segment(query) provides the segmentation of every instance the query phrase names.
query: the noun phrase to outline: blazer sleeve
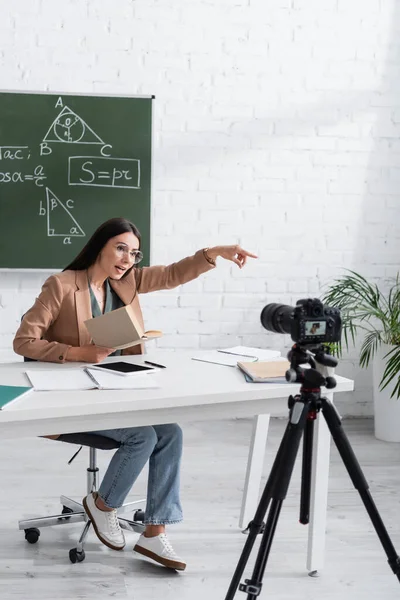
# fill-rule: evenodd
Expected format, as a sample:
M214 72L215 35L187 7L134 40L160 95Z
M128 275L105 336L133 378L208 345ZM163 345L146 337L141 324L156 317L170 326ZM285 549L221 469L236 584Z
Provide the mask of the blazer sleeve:
M33 305L25 314L14 339L13 346L14 352L25 357L37 360L53 362L64 363L67 351L72 346L54 341L50 342L46 340L42 339L51 325L58 316L63 299L63 288L61 283L57 277L53 275L47 279L43 286L40 294Z
M171 289L195 279L202 274L216 267L208 262L204 255L203 250L199 250L193 256L187 257L177 262L167 266L156 266L144 267L140 269L135 269L136 288L138 293L147 293L162 290Z

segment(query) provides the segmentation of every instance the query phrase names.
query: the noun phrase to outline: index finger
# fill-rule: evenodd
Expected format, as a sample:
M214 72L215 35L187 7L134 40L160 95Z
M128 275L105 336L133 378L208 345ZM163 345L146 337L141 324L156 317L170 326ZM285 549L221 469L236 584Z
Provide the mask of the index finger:
M250 252L239 247L239 253L244 255L245 256L251 257L254 258L258 258L258 256Z

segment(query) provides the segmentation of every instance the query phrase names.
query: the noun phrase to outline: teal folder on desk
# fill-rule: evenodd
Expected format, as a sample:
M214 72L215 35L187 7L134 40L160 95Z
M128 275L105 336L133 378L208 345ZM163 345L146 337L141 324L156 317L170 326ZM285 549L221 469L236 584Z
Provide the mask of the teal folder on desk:
M14 401L29 393L33 391L33 387L19 386L14 386L0 385L0 410L4 409L8 405Z

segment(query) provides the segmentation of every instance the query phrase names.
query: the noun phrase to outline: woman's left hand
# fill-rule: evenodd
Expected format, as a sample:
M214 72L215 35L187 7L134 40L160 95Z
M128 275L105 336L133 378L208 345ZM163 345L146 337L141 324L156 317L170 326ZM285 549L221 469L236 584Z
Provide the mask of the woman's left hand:
M254 258L258 258L256 254L251 253L237 245L227 245L223 246L217 246L207 249L207 254L213 261L219 256L227 260L229 260L237 264L241 269L246 263L248 257Z

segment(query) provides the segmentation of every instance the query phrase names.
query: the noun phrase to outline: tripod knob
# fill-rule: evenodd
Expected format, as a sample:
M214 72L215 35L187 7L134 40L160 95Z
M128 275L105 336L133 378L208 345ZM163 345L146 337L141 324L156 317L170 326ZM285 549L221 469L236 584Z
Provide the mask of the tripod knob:
M288 399L288 406L289 410L291 410L296 402L300 400L300 396L298 395L294 396L290 395Z
M295 383L297 380L297 372L295 371L296 370L291 368L287 370L285 374L286 381L289 383Z
M334 377L328 376L325 381L325 387L328 389L332 389L336 387L336 381Z

